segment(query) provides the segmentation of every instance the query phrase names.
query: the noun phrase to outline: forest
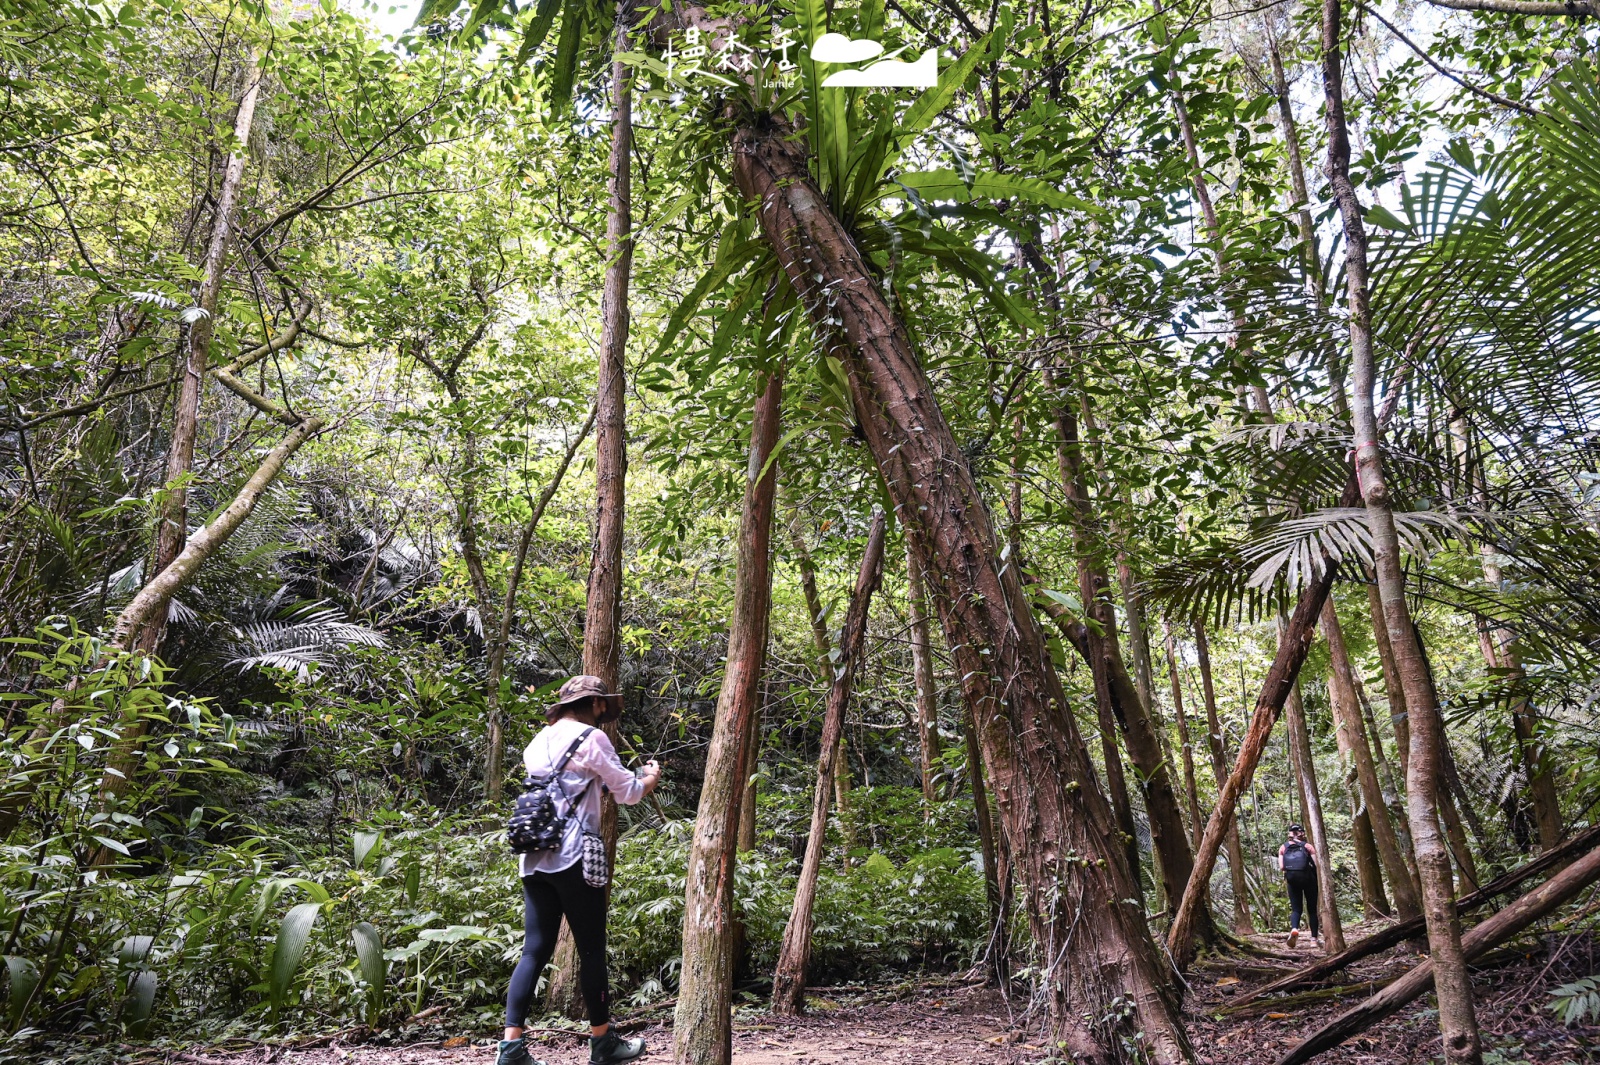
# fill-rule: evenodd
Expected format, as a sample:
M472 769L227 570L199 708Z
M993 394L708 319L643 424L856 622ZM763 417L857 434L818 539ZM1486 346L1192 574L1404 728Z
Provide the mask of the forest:
M1240 1065L1594 1062L1600 1054L1600 4L1590 0L402 0L0 0L0 1063L601 1062L624 1035L679 1065L894 1062ZM552 706L581 674L623 706L593 742L662 779L636 803L599 801L604 1030L569 922L521 1020L506 1011L514 965L535 950L507 825Z

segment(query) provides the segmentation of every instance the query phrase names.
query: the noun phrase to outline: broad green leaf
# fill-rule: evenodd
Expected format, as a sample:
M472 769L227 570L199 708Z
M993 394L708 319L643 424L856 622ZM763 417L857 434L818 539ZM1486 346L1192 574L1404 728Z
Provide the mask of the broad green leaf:
M8 1012L9 1027L14 1031L20 1028L27 1007L40 981L40 973L35 963L24 957L6 954L5 959L9 979Z
M318 916L323 908L317 903L301 903L290 909L280 924L268 980L272 1017L275 1024L286 999Z
M514 65L520 67L528 61L543 42L554 23L555 18L561 7L561 0L539 0L516 57Z
M561 114L571 103L587 7L584 0L566 0L563 10L562 24L550 81L549 98L552 114Z
M353 863L356 869L365 868L369 861L380 849L384 839L382 831L358 830L353 833Z

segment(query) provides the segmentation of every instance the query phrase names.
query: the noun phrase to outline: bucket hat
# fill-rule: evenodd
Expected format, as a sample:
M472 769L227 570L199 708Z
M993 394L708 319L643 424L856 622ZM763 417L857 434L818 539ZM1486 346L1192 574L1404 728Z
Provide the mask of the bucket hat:
M600 678L590 675L577 675L566 680L559 689L556 702L546 711L547 720L554 721L559 717L564 706L590 699L598 699L603 704L597 718L599 724L607 724L620 719L624 699L621 694L607 691L606 686Z

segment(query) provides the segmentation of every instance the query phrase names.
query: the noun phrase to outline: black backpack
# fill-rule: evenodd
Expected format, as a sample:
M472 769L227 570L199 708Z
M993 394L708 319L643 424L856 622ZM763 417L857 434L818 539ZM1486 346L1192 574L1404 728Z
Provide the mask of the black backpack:
M576 800L569 800L567 814L561 814L558 800L568 798L560 783L560 777L570 759L594 729L586 728L572 743L547 777L526 777L523 792L516 798L507 827L506 838L512 851L519 854L555 850L561 846L568 820L587 789L587 784Z
M1306 870L1310 864L1309 852L1306 846L1299 841L1289 841L1285 846L1283 857L1283 868L1285 872Z

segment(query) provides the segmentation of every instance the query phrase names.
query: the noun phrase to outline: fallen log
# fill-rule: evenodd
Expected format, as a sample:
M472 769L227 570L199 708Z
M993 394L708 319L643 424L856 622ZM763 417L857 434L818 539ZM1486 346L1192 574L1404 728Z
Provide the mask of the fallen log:
M1294 990L1319 982L1355 962L1421 936L1425 933L1424 919L1419 917L1398 922L1352 944L1344 951L1323 958L1258 989L1238 1001L1241 1006L1269 995ZM1574 835L1531 861L1505 873L1480 889L1457 901L1457 914L1463 915L1518 887L1530 879L1560 865L1600 844L1600 824Z
M1461 940L1463 953L1468 963L1477 960L1569 901L1600 877L1600 847L1596 847L1559 873L1465 933ZM1280 1058L1276 1065L1299 1065L1395 1013L1433 987L1434 975L1432 961L1424 961L1381 991L1324 1025Z

